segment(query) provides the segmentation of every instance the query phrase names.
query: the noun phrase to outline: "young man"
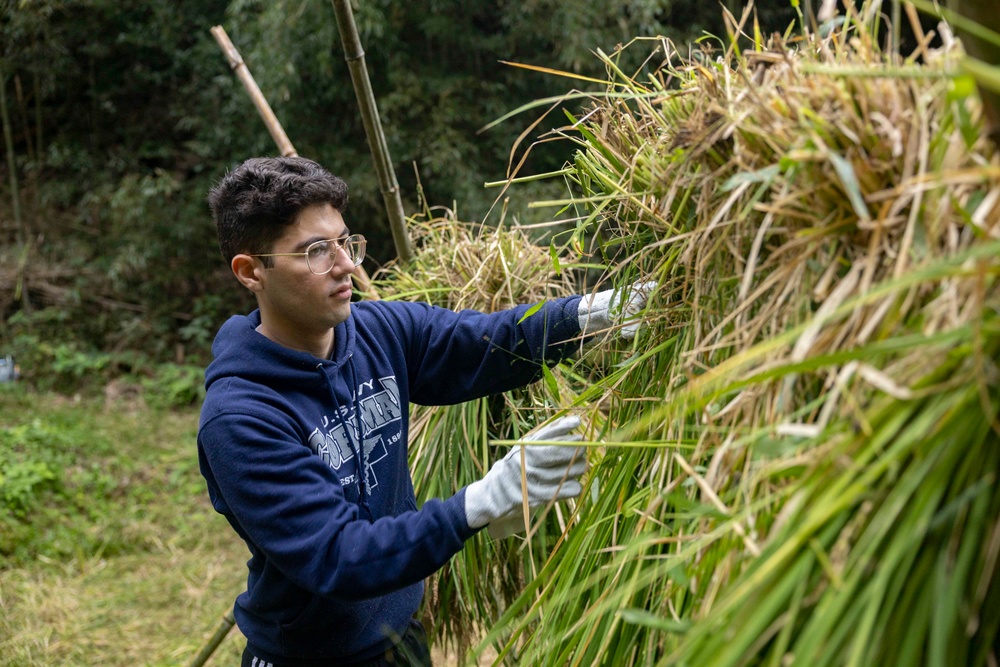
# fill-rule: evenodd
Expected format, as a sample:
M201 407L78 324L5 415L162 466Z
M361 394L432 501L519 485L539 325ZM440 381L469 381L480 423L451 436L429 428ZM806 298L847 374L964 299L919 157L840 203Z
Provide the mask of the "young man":
M207 392L198 433L199 460L212 502L249 547L247 590L236 599L235 618L248 640L243 666L430 664L426 639L415 615L422 596L424 579L443 565L483 526L503 527L522 512L521 455L517 447L481 479L444 500L429 500L418 511L407 465L408 404L450 404L523 386L540 377L541 365L554 363L578 348L580 335L610 326L609 293L555 300L525 319L526 306L499 313L453 312L423 304L381 301L351 304L351 274L364 257L365 239L349 230L342 215L347 201L347 185L314 162L300 158L254 158L227 174L208 196L222 252L240 283L254 294L259 308L248 316L234 316L222 326L213 345L214 360L206 371ZM529 506L577 496L586 466L583 449L556 445L524 447ZM564 417L537 433L540 440L573 440L577 419ZM635 313L643 303L641 294L628 309Z

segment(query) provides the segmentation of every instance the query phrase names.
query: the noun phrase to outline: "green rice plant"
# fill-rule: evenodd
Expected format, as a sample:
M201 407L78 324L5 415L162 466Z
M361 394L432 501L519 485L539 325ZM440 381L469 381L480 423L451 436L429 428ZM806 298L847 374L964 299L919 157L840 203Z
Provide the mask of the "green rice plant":
M996 664L1000 527L998 408L1000 159L982 134L980 101L960 83L957 48L927 53L921 66L882 52L866 20L878 9L864 2L830 35L762 39L746 15L712 54L682 54L662 40L648 70L627 74L602 53L609 77L606 93L594 93L591 109L569 115L563 134L576 148L569 199L535 204L558 206L572 228L559 241L609 268L605 278L621 286L639 278L658 280L642 332L631 347L606 340L565 374L583 379L574 402L594 413L593 466L583 500L521 594L508 602L477 650L501 642L499 657L533 665L749 665Z

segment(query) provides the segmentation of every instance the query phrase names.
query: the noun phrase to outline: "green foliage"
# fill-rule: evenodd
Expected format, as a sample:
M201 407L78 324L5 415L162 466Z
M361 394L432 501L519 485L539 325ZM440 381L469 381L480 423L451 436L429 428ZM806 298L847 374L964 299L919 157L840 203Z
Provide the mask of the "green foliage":
M37 349L43 357L57 358L62 375L79 377L94 371L116 373L126 368L81 357L139 349L156 360L172 359L180 343L196 359L208 356L203 337L186 339L177 332L192 321L191 305L214 291L232 296L217 305L228 310L245 309L246 299L230 288L203 199L214 176L204 168L219 140L235 133L212 122L219 94L209 83L220 56L206 29L221 16L226 3L196 0L175 3L115 2L103 0L4 3L0 19L1 55L25 95L13 96L16 150L22 167L30 240L22 296L0 295L5 323L0 332L5 348L32 346L12 339L24 335L43 341L62 341L67 348ZM7 237L0 237L0 254L19 254ZM49 365L30 364L37 372Z
M39 495L45 491L55 489L60 476L47 461L34 458L29 452L52 445L51 434L37 421L31 424L0 430L0 496L6 506L16 517L23 518L36 503Z
M109 400L107 409L96 399L69 401L44 398L12 386L0 393L4 417L0 424L0 570L29 563L40 556L58 560L116 554L141 553L163 538L151 523L165 520L179 536L195 537L185 519L171 515L171 497L202 496L204 491L193 451L196 421L191 415L177 417L162 408L145 408L126 394ZM174 381L184 387L172 390L179 394L189 391L192 371L185 369ZM148 424L156 422L174 424L168 429L151 429ZM189 442L190 448L175 450L177 441Z
M18 361L21 371L22 380L52 390L69 393L87 388L94 389L104 385L111 377L115 356L107 353L85 348L72 339L55 343L44 340L33 334L24 334L14 338L10 350Z
M5 511L0 514L0 563L15 555L26 556L45 530L44 522L38 522L38 516L45 513L45 506L67 492L63 487L64 471L73 463L69 451L71 440L67 434L44 423L39 418L28 422L0 429L0 497L3 501Z
M203 366L173 364L159 365L151 377L141 379L140 383L143 389L143 396L147 403L154 406L172 408L189 406L199 404L205 395L204 378L204 370Z
M162 362L138 349L127 348L123 350L107 352L96 349L76 340L61 338L55 332L63 330L70 314L64 310L46 309L28 315L23 312L16 313L8 324L12 333L10 345L5 351L16 359L20 368L22 382L37 388L68 394L79 393L94 395L106 391L110 382L121 379L126 386L141 387L143 399L149 404L164 408L190 406L204 398L204 364L187 362ZM216 327L213 317L206 313L218 299L209 296L195 304L196 315L177 332L181 340L198 349L208 349Z

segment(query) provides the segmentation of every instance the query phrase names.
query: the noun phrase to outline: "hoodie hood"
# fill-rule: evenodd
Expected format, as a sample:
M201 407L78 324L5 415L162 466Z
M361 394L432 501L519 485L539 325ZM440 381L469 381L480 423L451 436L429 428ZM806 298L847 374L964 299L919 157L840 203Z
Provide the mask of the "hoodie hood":
M214 360L206 370L206 390L223 379L238 377L251 382L263 384L279 390L288 387L303 387L327 384L322 375L316 371L321 367L328 373L337 371L350 360L356 334L356 328L352 316L336 327L334 334L334 347L333 360L321 360L309 353L288 348L274 342L256 330L261 323L259 309L245 316L239 315L232 317L223 324L212 346Z

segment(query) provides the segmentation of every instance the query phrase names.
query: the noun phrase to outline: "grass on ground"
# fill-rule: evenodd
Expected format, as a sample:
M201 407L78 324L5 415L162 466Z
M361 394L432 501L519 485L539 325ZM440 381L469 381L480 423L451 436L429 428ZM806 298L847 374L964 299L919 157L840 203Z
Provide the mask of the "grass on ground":
M186 666L206 641L245 583L246 548L209 504L198 468L195 441L198 416L196 408L173 410L148 408L135 398L75 399L31 394L16 386L0 390L0 667L63 666ZM208 665L237 665L245 639L235 628L209 661Z

